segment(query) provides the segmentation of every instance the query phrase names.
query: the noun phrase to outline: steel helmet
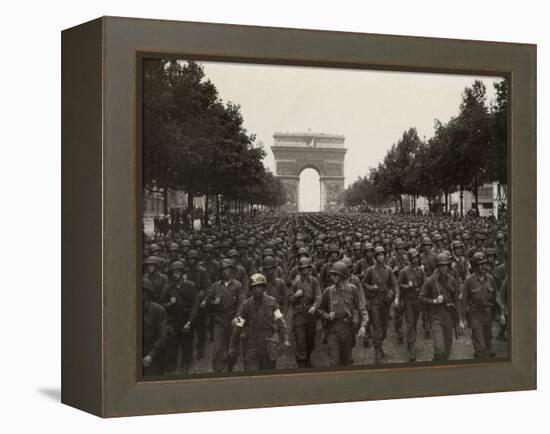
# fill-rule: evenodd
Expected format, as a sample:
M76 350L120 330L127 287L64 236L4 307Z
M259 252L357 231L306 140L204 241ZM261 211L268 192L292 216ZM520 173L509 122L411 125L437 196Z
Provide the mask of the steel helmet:
M233 268L233 262L231 259L225 258L223 259L222 260L220 266L221 269L228 268Z
M445 252L442 252L436 256L436 264L437 266L442 265L449 265L450 263L449 255Z
M309 255L309 254L306 248L304 247L300 247L297 251L297 256L302 255Z
M179 245L177 243L173 242L172 244L171 242L168 248L169 251L177 251L179 249Z
M263 260L262 261L262 266L264 269L268 269L275 268L277 264L275 258L272 256L264 256Z
M307 268L311 268L312 266L312 262L310 258L306 257L302 258L300 258L299 263L298 265L299 269Z
M334 245L330 245L329 249L329 253L340 253L338 246L333 244Z
M238 257L239 257L239 253L234 249L232 249L228 251L227 255L229 258Z
M355 242L353 245L353 250L361 250L361 243L359 242Z
M381 253L385 254L386 252L385 248L382 246L377 246L374 250L375 257L376 256Z
M189 259L193 259L191 258L199 259L199 256L198 251L194 250L189 250L186 256L188 260Z
M413 248L410 248L407 253L409 261L410 261L416 257L419 256L419 253L417 249Z
M336 261L332 266L329 272L331 274L336 274L340 276L345 279L349 278L348 277L348 271L347 267L345 263L341 261Z
M155 256L150 256L142 263L145 265L156 265L158 266L160 262L159 258Z
M353 266L352 260L348 257L344 257L342 260L342 261L346 266L347 267L349 268Z
M487 248L485 251L485 256L496 256L496 249L494 248Z
M208 244L205 245L203 250L205 251L203 252L211 252L215 249L214 248L213 244L208 243Z
M464 244L460 241L456 240L457 241L453 241L451 245L452 249L455 250L459 248L464 248Z
M250 279L250 287L252 287L260 285L266 285L266 280L263 274L257 273L255 274L253 274Z
M169 270L172 272L176 270L180 270L182 271L184 270L184 266L183 262L179 261L175 261L170 264Z
M428 237L424 237L422 240L422 244L423 246L428 245L433 245L433 244L430 238Z
M372 243L368 242L364 244L364 250L366 251L370 251L374 250L374 245Z
M183 240L182 240L180 244L181 247L191 247L191 242L187 239Z
M263 257L270 256L274 256L274 252L273 249L269 248L267 248L263 250L263 254L262 255Z
M484 254L485 253L479 252L475 252L472 257L472 261L471 261L473 265L480 265L486 263L486 258Z
M395 249L397 250L398 249L404 249L406 246L405 242L401 240L398 240L395 245Z

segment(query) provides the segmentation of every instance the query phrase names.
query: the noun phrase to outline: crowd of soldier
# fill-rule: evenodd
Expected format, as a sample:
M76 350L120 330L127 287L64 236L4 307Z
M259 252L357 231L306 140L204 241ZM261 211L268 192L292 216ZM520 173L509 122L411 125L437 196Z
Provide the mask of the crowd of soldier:
M312 367L311 355L319 341L325 344L331 366L353 365L352 350L357 342L374 349L374 361L377 365L386 357L384 347L391 316L399 344L406 342L410 363L416 360L417 325L421 324L425 337L433 341L433 361L448 361L455 336L469 330L475 359L495 358L492 341L494 320L500 324L499 339L506 339L507 257L505 224L480 220L459 221L446 218L415 216L372 216L361 214L299 214L282 216L259 216L236 225L211 228L197 233L171 232L144 239L142 328L143 375L158 375L189 372L195 360L203 358L208 337L212 342L212 372L232 372L240 356L245 371L275 369L277 358L292 345L298 369Z

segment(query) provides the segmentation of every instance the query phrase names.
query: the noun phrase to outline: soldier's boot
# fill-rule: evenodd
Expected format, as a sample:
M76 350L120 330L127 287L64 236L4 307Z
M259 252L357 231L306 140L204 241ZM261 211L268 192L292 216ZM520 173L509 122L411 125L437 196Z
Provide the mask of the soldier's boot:
M414 344L409 344L409 348L410 356L409 358L411 362L417 361L416 360L416 348Z
M381 348L379 347L375 347L374 350L375 350L374 359L374 363L376 364L380 364L381 362L382 357Z

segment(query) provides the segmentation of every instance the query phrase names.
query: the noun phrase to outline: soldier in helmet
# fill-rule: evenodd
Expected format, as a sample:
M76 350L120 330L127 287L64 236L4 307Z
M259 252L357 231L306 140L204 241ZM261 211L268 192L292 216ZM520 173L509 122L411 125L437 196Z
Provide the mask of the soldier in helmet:
M424 237L422 240L422 246L421 244L422 251L420 254L421 262L421 266L425 273L426 277L430 277L436 268L436 256L432 250L433 245L431 239L428 237ZM423 329L424 329L425 338L429 338L431 329L430 322L430 317L429 315L430 311L425 304L421 313Z
M494 279L492 275L486 272L486 258L483 252L477 252L472 255L471 262L473 272L465 281L463 292L463 304L468 313L469 326L472 332L472 342L474 349L474 358L479 359L484 359L495 356L492 344L492 332L493 308L496 307L500 310L500 323L505 325L506 319L505 315L506 308L502 300L500 292L497 287ZM461 328L464 328L464 316L461 320Z
M232 331L232 326L235 322L236 316L244 301L244 295L241 283L232 277L233 263L230 259L223 259L220 267L222 279L214 283L208 291L205 300L207 308L209 312L213 327L213 346L212 367L214 372L222 372L226 367L228 372L232 371L236 360L228 356L229 345Z
M302 258L309 258L309 255L308 250L304 247L298 249L296 254L297 256L297 260L295 266L291 268L291 269L288 276L287 283L288 286L291 286L296 277L299 273L299 263ZM312 275L316 276L316 270L313 269L313 263L310 272Z
M345 263L341 261L337 261L331 266L330 275L333 285L326 288L322 296L318 310L325 323L326 337L330 362L332 366L343 366L352 364L352 351L355 341L355 333L358 328L357 337L363 338L365 333L368 318L365 307L360 300L357 288L348 282L348 269Z
M395 245L395 254L390 259L388 264L397 279L400 272L407 264L408 260L405 254L405 242L398 240ZM394 327L399 343L403 343L403 330L402 332L403 324L403 300L400 298L400 303L394 306Z
M239 262L239 253L234 249L230 249L227 253L227 257L232 260L234 265L233 270L233 277L241 283L246 299L249 294L249 277L246 271L243 266Z
M286 349L290 347L286 325L283 315L275 298L265 294L266 281L264 276L258 273L251 276L250 286L252 295L243 303L241 311L237 318L232 334L229 353L230 357L235 358L237 354L241 333L246 329L246 337L243 341L243 360L245 371L275 369L281 340L283 348Z
M363 258L358 261L358 262L354 264L354 274L363 279L365 273L368 268L374 265L374 245L369 242L365 242L363 248Z
M263 250L262 259L261 265L258 271L261 275L262 274L266 275L263 264L265 257L272 257L275 262L275 267L274 271L275 277L280 279L284 279L284 272L280 262L282 262L280 258L274 256L275 254L272 248L268 248ZM271 260L267 262L271 263Z
M192 281L196 285L199 308L195 323L195 327L197 342L196 340L197 359L202 359L204 355L207 327L207 319L206 304L204 300L206 293L210 286L209 278L206 269L199 265L199 253L195 250L189 250L186 259L186 275L188 280Z
M394 273L385 263L386 251L384 247L379 246L374 249L375 265L367 269L362 283L365 289L367 302L370 306L370 313L374 348L375 350L375 363L380 363L381 359L386 357L383 348L383 342L386 336L387 330L389 311L389 306L393 300L395 304L399 304L399 291Z
M433 361L447 361L451 351L453 340L453 331L455 327L456 315L460 313L459 292L458 284L449 272L450 259L447 253L439 253L436 258L436 263L437 269L426 280L422 288L420 295L421 300L429 309L430 320L434 351Z
M165 308L151 300L154 294L152 282L148 278L143 278L142 287L143 292L142 301L142 317L143 327L142 331L143 345L142 350L143 358L142 363L144 376L164 374L164 352L167 334L167 318Z
M495 245L496 253L496 257L497 265L499 265L506 262L508 257L508 254L506 244L506 237L505 233L501 232L498 232L496 236L496 247Z
M398 282L400 293L400 298L403 302L405 319L407 330L407 344L409 351L409 361L416 361L416 347L417 325L421 310L421 304L419 294L426 278L425 273L420 266L420 255L417 249L412 248L407 252L409 265L405 266L399 273Z
M144 276L152 283L153 287L153 296L152 301L158 302L160 296L168 284L168 279L166 275L160 271L160 258L156 256L150 256L145 260L143 264L145 268L144 272Z
M310 357L315 345L316 327L316 307L320 301L321 297L321 292L318 280L311 275L312 265L311 258L304 257L299 260L299 272L292 284L289 300L292 307L293 329L296 345L295 356L298 367L311 367L311 362Z
M167 310L167 322L166 369L168 373L177 370L178 353L181 351L182 368L184 373L188 373L193 361L193 352L194 334L193 325L197 315L199 304L197 296L196 285L184 276L184 266L182 262L176 261L170 265L170 283L164 290L160 298L159 303Z
M282 313L285 316L288 308L288 291L284 280L276 276L276 261L274 257L270 256L265 256L262 262L262 273L266 279L266 294L275 298L279 304Z
M328 260L323 266L319 274L319 280L323 291L326 288L331 285L330 269L332 269L332 265L339 259L340 255L340 251L337 245L333 244L334 245L330 245L329 250Z

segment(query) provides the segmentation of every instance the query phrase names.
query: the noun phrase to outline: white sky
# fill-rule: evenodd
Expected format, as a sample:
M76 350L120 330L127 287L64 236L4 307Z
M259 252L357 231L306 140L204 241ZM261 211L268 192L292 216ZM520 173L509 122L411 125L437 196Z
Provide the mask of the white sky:
M344 168L345 182L346 187L360 176L367 175L369 167L375 167L381 162L387 151L409 127L416 127L420 137L430 138L433 134L434 118L444 122L458 114L461 95L465 87L471 86L475 79L481 79L487 87L488 103L494 96L493 82L500 80L496 77L481 77L460 75L393 72L287 66L257 65L215 62L200 62L204 65L205 75L215 84L223 101L231 101L240 105L245 127L249 133L255 133L268 153L264 164L274 172L274 160L270 148L273 143L273 132L297 132L308 131L344 135L347 151ZM303 209L309 209L317 203L319 191L318 176L308 176L301 180L301 184L300 198L308 198L307 204L303 204Z

